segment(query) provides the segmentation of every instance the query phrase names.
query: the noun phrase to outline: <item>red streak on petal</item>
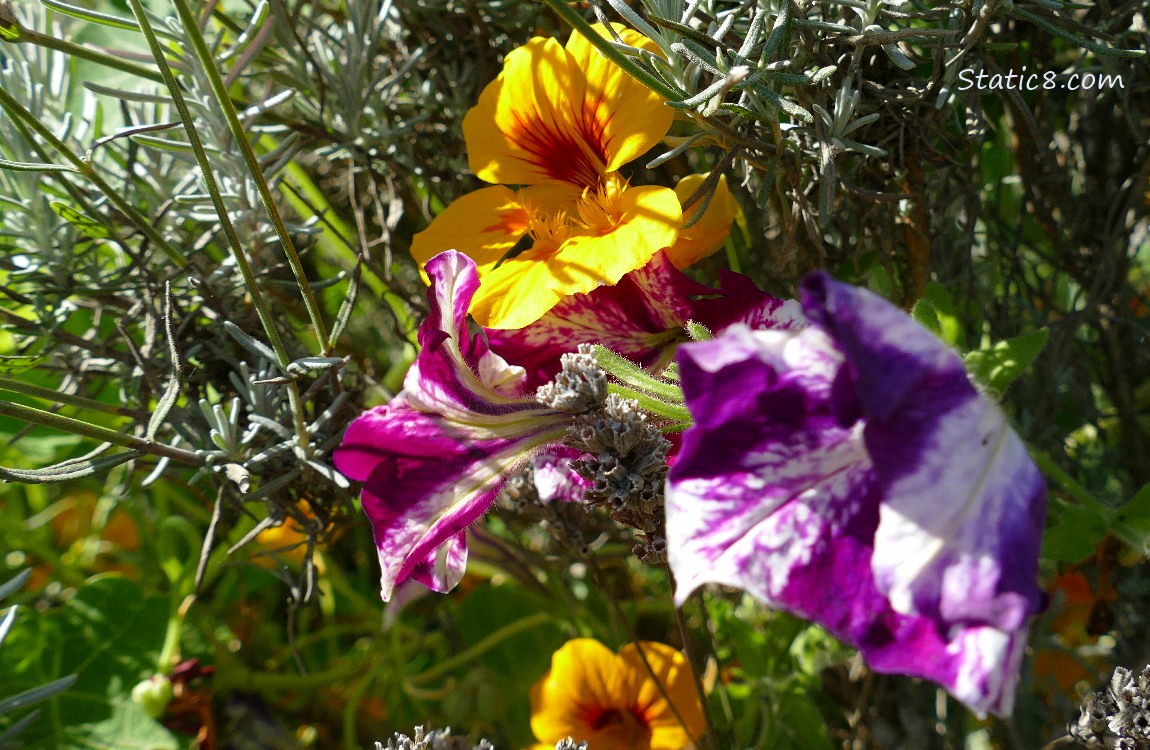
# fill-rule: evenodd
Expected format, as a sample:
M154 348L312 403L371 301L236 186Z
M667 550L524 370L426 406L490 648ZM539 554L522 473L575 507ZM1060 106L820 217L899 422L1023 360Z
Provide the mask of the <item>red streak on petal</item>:
M596 103L593 107L585 103L579 117L575 118L578 132L572 133L555 121L544 122L538 113L514 113L515 127L506 136L519 147L532 156L523 160L545 173L548 177L584 187L594 187L598 185L608 159L602 133L606 124L595 120Z

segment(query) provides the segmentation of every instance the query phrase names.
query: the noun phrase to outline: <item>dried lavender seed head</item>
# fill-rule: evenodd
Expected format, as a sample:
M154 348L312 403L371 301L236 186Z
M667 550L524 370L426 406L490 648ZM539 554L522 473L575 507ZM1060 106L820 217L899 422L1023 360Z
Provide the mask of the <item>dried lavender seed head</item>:
M1080 714L1076 722L1068 726L1068 733L1084 747L1111 750L1150 750L1150 665L1146 665L1138 675L1122 667L1116 668L1106 691L1089 693L1083 700Z
M580 344L577 353L568 353L561 356L562 369L552 382L540 387L536 393L537 400L558 411L573 414L583 414L601 407L607 397L607 375L596 363L593 353L593 346L589 344Z

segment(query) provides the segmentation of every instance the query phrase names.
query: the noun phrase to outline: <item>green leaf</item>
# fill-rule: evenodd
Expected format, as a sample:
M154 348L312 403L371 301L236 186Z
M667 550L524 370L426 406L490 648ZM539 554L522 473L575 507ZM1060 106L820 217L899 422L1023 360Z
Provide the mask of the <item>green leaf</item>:
M826 720L814 702L805 692L798 690L788 690L779 696L776 719L794 739L794 747L803 750L834 750L826 729Z
M109 231L103 223L86 215L73 207L63 203L54 201L50 204L53 211L63 219L71 224L82 234L92 239L105 239L111 236Z
M1140 548L1144 551L1150 550L1150 485L1146 485L1130 500L1118 509L1114 519L1115 532L1126 542L1136 548Z
M930 282L925 290L924 299L932 305L942 332L942 338L952 346L961 351L965 349L965 338L962 324L956 312L956 306L952 296L945 288L934 282Z
M1044 328L1028 334L999 342L988 348L969 352L965 358L966 368L972 377L997 393L1001 393L1031 365L1042 351L1049 337L1049 330Z
M24 372L32 369L40 365L48 359L49 353L46 352L38 355L0 355L0 374L12 374Z
M19 736L26 750L177 750L181 744L176 737L131 700L131 687L153 672L166 635L169 603L166 597L146 593L134 582L115 575L90 579L65 606L58 611L40 614L25 611L0 654L0 674L4 674L5 692L19 693L73 673L77 676L75 685L42 704L42 714Z
M1042 555L1044 559L1059 562L1075 562L1085 559L1094 553L1095 546L1108 532L1107 521L1089 508L1072 508L1063 513L1056 523L1046 530L1043 536Z
M525 746L532 742L528 693L535 681L549 670L552 655L566 641L560 625L549 623L521 632L481 654L468 672L480 667L485 674L500 678L499 687L506 698L501 706L506 712L502 718L514 746ZM536 614L550 605L546 601L517 587L484 585L473 590L461 604L457 617L464 646L473 646L500 628Z
M927 299L924 298L917 301L911 311L911 317L917 322L940 338L944 338L944 334L938 314L933 304Z

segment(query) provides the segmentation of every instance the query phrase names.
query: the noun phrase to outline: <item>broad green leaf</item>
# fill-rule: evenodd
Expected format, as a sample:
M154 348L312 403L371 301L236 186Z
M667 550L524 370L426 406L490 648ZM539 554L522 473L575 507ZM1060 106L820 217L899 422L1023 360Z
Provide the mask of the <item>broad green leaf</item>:
M1150 550L1150 485L1146 485L1129 501L1117 510L1114 520L1115 531L1122 539L1135 548L1140 548L1145 551Z
M1028 334L999 342L988 348L969 352L965 358L966 367L971 376L988 387L993 391L1000 394L1031 365L1042 351L1049 336L1049 331L1044 328Z
M78 676L75 685L41 704L42 712L21 735L25 750L178 750L182 742L131 700L131 687L152 672L164 640L169 608L167 597L146 594L137 583L117 576L91 578L59 611L44 613L21 612L21 618L0 654L0 674L4 674L5 693L15 694L73 673Z
M940 319L934 306L928 299L924 298L917 301L913 307L911 313L911 317L917 322L940 338L945 338Z
M1095 545L1108 533L1107 521L1092 510L1084 508L1072 508L1063 513L1056 523L1046 530L1043 536L1042 555L1044 559L1059 562L1077 562L1093 554Z
M956 306L952 296L945 288L934 282L930 282L925 290L924 299L930 303L934 310L942 332L942 337L948 344L961 351L965 349L965 338L962 324L956 312Z

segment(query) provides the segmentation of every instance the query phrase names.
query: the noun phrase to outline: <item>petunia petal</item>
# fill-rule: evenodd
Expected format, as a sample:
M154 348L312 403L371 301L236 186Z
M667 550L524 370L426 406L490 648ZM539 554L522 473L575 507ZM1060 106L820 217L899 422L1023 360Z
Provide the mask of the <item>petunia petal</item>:
M454 251L437 255L425 267L433 283L428 292L429 314L418 335L423 348L406 376L403 391L387 404L368 411L351 424L333 458L337 467L349 477L364 482L362 503L372 525L380 561L382 597L387 601L396 585L412 575L436 590L448 590L459 581L467 560L463 530L487 511L505 479L538 448L561 440L569 420L529 399L514 398L496 390L473 371L488 352L469 338L466 320L467 307L479 284L474 262Z
M814 526L822 515L837 512L836 502L849 504L871 481L860 429L839 427L832 412L832 385L843 360L822 332L808 328L804 333L760 331L735 326L719 339L680 347L679 362L684 394L697 423L683 435L683 445L669 473L667 492L667 539L670 563L676 577L676 601L681 604L696 587L709 581L746 589L768 604L785 608L791 603L783 598L795 569L808 562L818 538Z
M1045 492L1042 478L1023 445L998 407L971 386L958 355L883 299L820 274L804 283L804 303L812 319L831 330L851 361L866 427L866 444L884 488L884 501L875 544L874 569L878 585L899 612L922 614L952 622L972 620L1012 631L1042 606L1043 597L1036 584L1039 547L1044 522Z
M685 398L695 420L669 473L667 492L667 541L679 602L697 585L712 581L744 588L765 602L815 620L862 652L874 669L934 679L977 711L1010 712L1025 636L1025 619L1041 606L1035 571L1043 514L1041 480L1001 413L970 386L956 355L895 307L871 294L816 274L804 284L804 307L815 326L803 330L753 332L736 324L715 340L681 346L679 360Z
M573 350L576 343L597 343L647 368L669 360L676 345L687 340L684 327L689 320L701 323L716 335L738 321L759 329L791 329L807 325L798 301L777 299L757 289L745 275L725 273L719 290L698 283L672 265L665 252L659 252L645 266L624 276L617 285L599 287L586 294L578 294L565 298L538 321L518 330L486 329L485 333L493 350L527 370L527 385L536 387L552 379L559 370L561 355Z
M568 502L581 502L585 491L591 485L588 481L575 472L570 463L581 456L580 451L563 445L557 445L546 448L534 456L531 461L533 481L541 502L546 503L555 501Z

